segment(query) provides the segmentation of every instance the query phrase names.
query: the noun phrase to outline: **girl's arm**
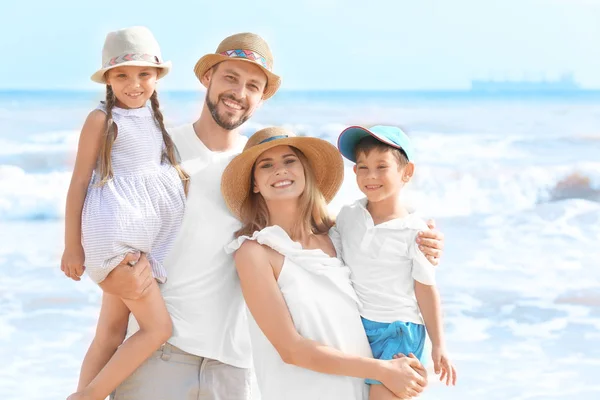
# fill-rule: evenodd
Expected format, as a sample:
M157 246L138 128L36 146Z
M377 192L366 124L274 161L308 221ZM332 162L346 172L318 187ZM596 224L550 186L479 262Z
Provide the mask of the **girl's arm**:
M277 284L267 249L253 241L246 241L235 254L235 261L244 297L249 310L264 334L278 352L284 362L322 373L380 380L397 396L401 397L408 393L421 392L427 381L415 369L422 369L421 363L414 359L405 357L389 361L385 361L348 354L301 336L296 330L284 299Z
M94 110L88 116L85 122L80 135L77 154L73 173L67 196L65 216L65 248L61 263L61 270L69 277L78 281L83 273L84 256L81 241L81 215L88 187L98 156L104 135L106 119L106 115L101 110Z

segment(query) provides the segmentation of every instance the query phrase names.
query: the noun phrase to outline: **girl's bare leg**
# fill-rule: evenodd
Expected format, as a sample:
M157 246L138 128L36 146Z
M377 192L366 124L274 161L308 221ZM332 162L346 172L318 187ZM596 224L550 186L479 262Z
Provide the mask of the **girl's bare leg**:
M132 313L140 326L140 330L133 335L122 344L94 379L83 389L70 397L70 399L94 399L103 400L122 382L136 370L148 357L170 338L172 331L172 322L156 281L153 281L145 296L137 300L122 300L125 305Z
M129 314L129 310L119 297L104 292L98 321L95 336L85 356L81 369L77 391L81 391L93 380L107 363L122 343L125 338Z

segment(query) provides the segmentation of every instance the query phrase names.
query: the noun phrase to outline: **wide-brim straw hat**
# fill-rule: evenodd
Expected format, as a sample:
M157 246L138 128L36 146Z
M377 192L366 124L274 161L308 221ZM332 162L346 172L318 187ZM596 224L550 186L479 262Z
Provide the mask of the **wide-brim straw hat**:
M226 168L222 176L221 191L226 204L230 211L239 219L241 215L241 206L250 194L251 186L251 177L254 165L258 157L264 152L274 147L285 145L293 147L301 151L307 158L316 179L316 184L328 204L338 191L343 181L344 171L343 160L337 148L325 140L313 137L299 136L281 127L270 127L258 131L250 137L242 153L235 157Z
M158 43L149 29L141 26L136 26L107 33L102 53L102 67L91 76L91 80L98 83L106 83L105 74L111 69L122 66L145 66L158 68L158 79L163 77L171 70L171 62L162 60L161 52Z
M207 71L218 63L229 60L237 60L252 63L258 65L267 76L267 85L264 91L263 99L267 99L274 95L281 83L281 78L277 75L273 73L273 57L269 47L265 40L258 35L251 33L240 33L225 38L219 45L215 53L207 54L200 58L197 62L194 68L194 73L200 81Z

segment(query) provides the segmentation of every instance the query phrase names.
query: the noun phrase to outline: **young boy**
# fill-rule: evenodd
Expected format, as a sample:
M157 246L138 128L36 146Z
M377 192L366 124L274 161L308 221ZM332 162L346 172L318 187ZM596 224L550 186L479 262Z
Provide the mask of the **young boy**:
M391 359L396 354L413 354L421 360L427 332L432 342L432 357L436 374L441 373L440 380L455 385L456 373L446 353L439 295L435 285L434 267L417 247L415 240L419 231L427 228L426 223L404 207L400 199L400 193L405 184L409 182L414 172L414 151L408 136L399 128L387 126L375 126L369 129L354 126L346 129L339 136L338 147L343 156L356 163L354 169L358 186L366 197L350 205L343 207L331 232L332 238L344 261L351 270L353 284L362 305L360 310L364 327L375 359ZM379 382L367 380L371 385L370 400L386 398L390 393Z

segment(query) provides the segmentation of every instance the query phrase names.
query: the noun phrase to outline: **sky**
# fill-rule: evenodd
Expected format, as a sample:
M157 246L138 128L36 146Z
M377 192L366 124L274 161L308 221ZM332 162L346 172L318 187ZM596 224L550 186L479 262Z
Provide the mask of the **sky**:
M182 90L201 89L192 71L198 58L215 50L221 40L231 34L249 31L257 33L267 39L275 58L274 71L282 77L282 88L297 90L312 89L335 90L346 89L383 90L454 89L468 88L471 79L551 79L570 71L583 87L600 89L600 0L297 0L288 2L279 0L241 0L219 1L190 0L101 2L86 0L30 0L3 4L0 13L0 54L5 55L0 70L0 89L93 89L97 86L88 78L100 67L102 46L107 32L128 26L144 25L151 29L160 44L164 59L173 61L173 69L160 85L165 89Z

